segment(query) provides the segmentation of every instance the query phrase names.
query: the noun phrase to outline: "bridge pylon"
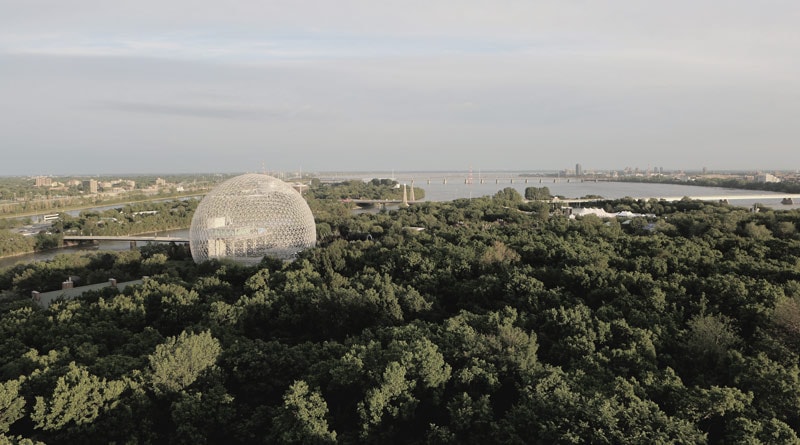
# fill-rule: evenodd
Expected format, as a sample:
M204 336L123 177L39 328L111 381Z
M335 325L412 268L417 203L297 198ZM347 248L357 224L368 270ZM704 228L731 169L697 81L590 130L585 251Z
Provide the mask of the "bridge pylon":
M412 179L410 187L410 194L409 201L414 202L416 201L415 197L414 186L414 180Z
M407 207L409 206L408 201L407 191L406 184L403 184L403 194L402 205L403 207Z

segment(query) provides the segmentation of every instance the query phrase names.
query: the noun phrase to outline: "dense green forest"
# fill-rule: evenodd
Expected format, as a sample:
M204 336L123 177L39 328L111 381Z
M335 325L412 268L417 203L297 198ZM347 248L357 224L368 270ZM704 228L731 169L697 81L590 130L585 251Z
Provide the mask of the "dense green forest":
M626 200L607 203L608 211L628 210L657 216L624 220L549 216L544 206L529 207L512 188L489 198L420 204L394 211L349 215L332 206L316 213L320 242L291 263L267 259L252 268L215 260L196 265L180 246L148 246L132 251L57 256L52 262L18 265L0 272L0 441L55 443L427 443L431 444L540 443L797 443L800 426L800 212L762 210L756 214L736 207L685 200L674 203ZM30 290L55 290L68 275L86 282L150 278L119 293L111 287L41 309L29 301Z
M397 181L390 179L383 179L375 178L369 181L355 180L349 180L331 184L321 183L317 180L313 180L309 189L312 196L317 199L336 199L340 200L355 199L388 199L397 200L402 199L403 191L402 185ZM422 200L425 196L424 188L414 187L414 191L416 200ZM410 200L411 186L406 183L406 189Z
M57 233L84 235L124 235L144 233L173 229L189 227L193 213L199 203L200 199L186 199L183 200L156 201L128 204L119 208L115 208L102 211L90 210L82 211L76 218L66 214L60 214L61 218L53 225L53 231Z

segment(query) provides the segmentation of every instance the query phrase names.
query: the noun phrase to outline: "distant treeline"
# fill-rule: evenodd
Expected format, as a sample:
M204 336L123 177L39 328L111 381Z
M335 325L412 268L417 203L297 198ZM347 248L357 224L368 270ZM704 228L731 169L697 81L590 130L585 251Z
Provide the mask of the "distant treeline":
M398 200L402 199L403 193L403 185L397 181L390 179L380 179L376 178L369 181L355 180L349 180L337 183L327 184L316 180L312 180L310 191L316 199L334 199L338 200L355 199L383 199ZM422 200L425 196L424 188L414 187L414 192L416 200ZM406 184L406 193L409 198L411 194L411 186Z
M662 183L685 185L716 187L751 190L759 190L775 192L783 192L793 194L800 194L800 182L758 182L735 178L699 178L688 181L666 176L630 177L625 176L618 179L618 181L625 182Z

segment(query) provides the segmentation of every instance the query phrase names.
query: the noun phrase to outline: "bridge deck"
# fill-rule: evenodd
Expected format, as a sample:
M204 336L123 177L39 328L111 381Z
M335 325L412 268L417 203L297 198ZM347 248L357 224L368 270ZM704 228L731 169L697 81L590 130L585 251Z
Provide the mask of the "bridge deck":
M154 236L72 236L68 235L63 237L63 240L68 241L125 241L148 242L165 242L188 243L190 239L186 238L163 236L162 237Z
M348 202L358 204L399 204L403 202L402 200L394 199L346 199L342 202ZM413 201L408 201L411 202Z

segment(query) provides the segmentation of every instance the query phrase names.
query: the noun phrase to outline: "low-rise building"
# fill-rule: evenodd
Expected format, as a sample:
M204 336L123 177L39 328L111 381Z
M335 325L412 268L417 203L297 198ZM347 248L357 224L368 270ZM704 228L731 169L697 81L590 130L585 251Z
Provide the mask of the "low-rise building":
M54 301L60 298L67 300L73 299L82 295L87 291L98 290L110 287L114 288L121 292L129 285L142 284L148 277L141 278L143 279L124 282L117 282L117 280L112 278L107 282L75 287L71 277L62 283L62 288L56 291L44 292L33 291L31 297L33 301L41 307L46 308Z
M756 175L756 181L760 183L777 183L781 182L780 178L768 173L766 173L762 174Z

